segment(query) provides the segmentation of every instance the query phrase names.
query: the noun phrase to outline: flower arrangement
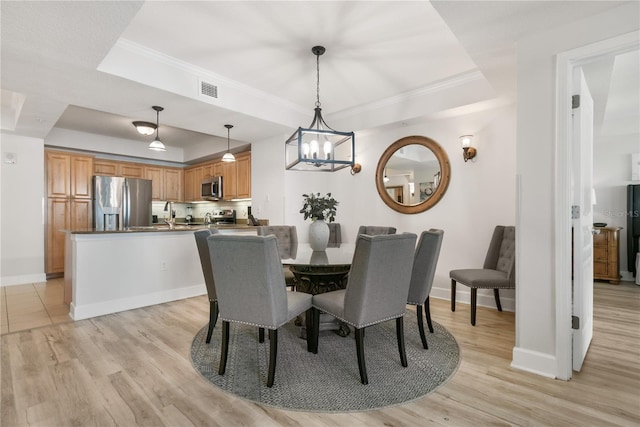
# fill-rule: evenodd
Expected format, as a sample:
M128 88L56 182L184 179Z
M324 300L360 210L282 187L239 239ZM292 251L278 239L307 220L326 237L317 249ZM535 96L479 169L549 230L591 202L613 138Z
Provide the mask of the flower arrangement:
M328 192L326 196L321 196L320 193L311 193L309 194L303 194L304 200L303 208L299 211L304 215L305 220L309 218L313 220L326 220L332 223L335 219L337 202Z

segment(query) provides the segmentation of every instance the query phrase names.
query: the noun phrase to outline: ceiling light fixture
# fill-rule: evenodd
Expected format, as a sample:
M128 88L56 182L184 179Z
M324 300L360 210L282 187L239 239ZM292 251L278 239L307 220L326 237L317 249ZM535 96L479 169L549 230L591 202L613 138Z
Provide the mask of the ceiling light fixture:
M346 132L336 131L327 125L322 116L319 95L320 78L319 63L319 58L327 50L322 46L314 46L311 50L316 57L317 83L316 88L317 94L314 117L308 128L299 127L285 143L285 162L287 170L322 171L332 172L350 166L352 174L358 173L361 169L360 165L354 162L355 132Z
M136 128L139 133L146 136L152 135L157 127L157 125L153 123L142 121L135 121L131 123L136 127Z
M230 136L229 138L230 133L230 129L234 127L232 126L234 125L228 124L223 125L227 128L228 137L227 138L227 142L228 144L226 153L223 155L222 160L224 162L235 162L236 160L234 155L229 151L230 147Z
M160 141L159 136L159 111L163 111L163 107L155 106L151 107L156 111L157 115L157 121L155 130L156 132L156 136L154 140L149 144L148 149L156 151L166 151L165 145Z

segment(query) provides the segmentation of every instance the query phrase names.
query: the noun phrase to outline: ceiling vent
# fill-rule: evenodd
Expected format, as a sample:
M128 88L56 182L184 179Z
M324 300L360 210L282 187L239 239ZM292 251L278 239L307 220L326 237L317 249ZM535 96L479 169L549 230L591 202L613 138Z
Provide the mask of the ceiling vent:
M200 94L208 97L217 99L218 97L218 87L215 85L211 83L201 80L200 83Z

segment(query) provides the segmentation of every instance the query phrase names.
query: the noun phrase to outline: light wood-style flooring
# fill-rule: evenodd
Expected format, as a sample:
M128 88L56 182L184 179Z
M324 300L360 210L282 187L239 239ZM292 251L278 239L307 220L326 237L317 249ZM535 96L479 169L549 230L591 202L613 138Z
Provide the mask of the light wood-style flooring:
M287 411L257 405L224 393L200 377L191 366L188 354L193 336L208 320L208 302L204 296L76 322L69 322L6 334L1 337L1 394L0 423L3 427L22 426L236 426L424 426L431 425L464 426L506 425L539 426L636 426L640 424L640 287L629 283L614 285L597 282L595 286L595 318L594 337L582 371L567 382L549 379L509 368L514 342L514 314L478 307L477 327L469 325L469 306L460 303L453 314L448 301L432 300L432 317L455 336L461 348L462 361L459 370L450 381L426 397L403 405L375 411L348 413L312 413Z

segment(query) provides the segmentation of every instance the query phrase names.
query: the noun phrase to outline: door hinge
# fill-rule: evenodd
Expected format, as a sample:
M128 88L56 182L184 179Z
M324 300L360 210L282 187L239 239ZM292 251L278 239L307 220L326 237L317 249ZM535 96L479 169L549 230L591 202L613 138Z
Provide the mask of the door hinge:
M580 218L580 206L578 205L572 205L571 210L571 217L572 219L576 219Z
M572 109L575 109L580 107L580 95L573 95L572 98Z
M572 316L572 329L578 330L579 328L580 330L580 321L579 317L575 316Z

